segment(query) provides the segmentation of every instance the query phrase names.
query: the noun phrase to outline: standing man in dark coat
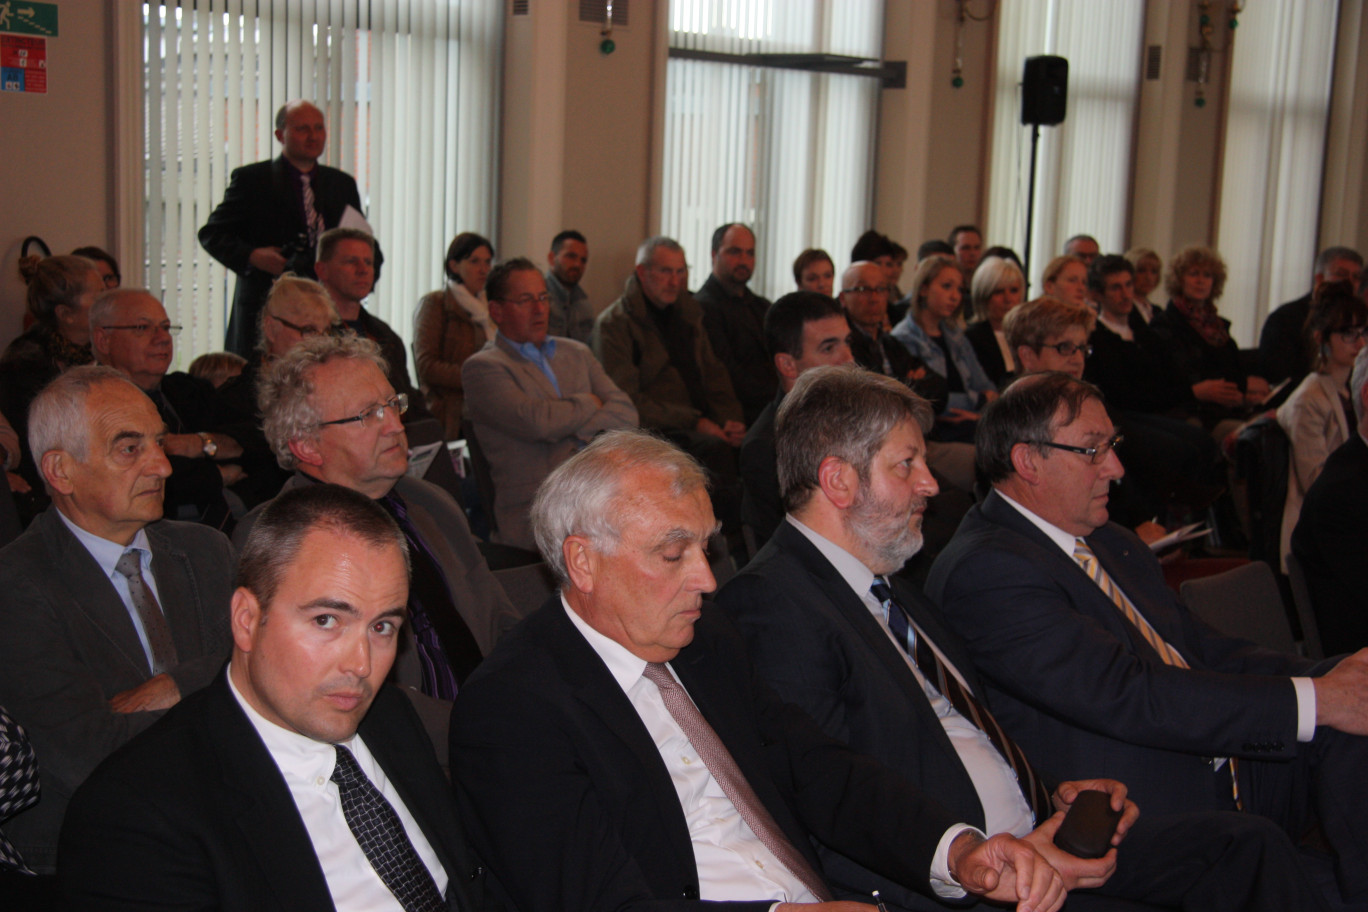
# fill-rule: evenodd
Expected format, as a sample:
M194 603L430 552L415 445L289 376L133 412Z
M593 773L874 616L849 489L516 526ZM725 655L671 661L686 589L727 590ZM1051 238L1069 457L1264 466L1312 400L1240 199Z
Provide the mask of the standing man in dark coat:
M306 100L293 100L280 107L275 118L275 137L283 145L280 157L234 169L223 199L198 234L201 245L216 259L239 276L225 342L226 349L247 358L252 356L258 333L258 316L273 279L287 271L313 279L315 244L324 230L338 226L348 205L360 212L361 204L355 180L344 172L318 163L326 144L327 132L323 112ZM376 269L382 261L377 250Z

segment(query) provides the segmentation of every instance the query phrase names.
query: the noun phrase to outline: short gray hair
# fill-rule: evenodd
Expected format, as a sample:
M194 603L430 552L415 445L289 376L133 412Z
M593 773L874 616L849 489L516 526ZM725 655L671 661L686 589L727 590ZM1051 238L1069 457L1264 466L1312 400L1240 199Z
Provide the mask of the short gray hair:
M258 408L262 417L264 434L282 469L293 470L299 463L289 446L292 440L313 439L323 417L311 400L314 390L312 375L315 368L337 359L369 360L388 376L388 366L375 342L348 332L341 336L316 336L306 338L277 360L261 375L258 392Z
M854 467L863 485L870 480L870 464L895 427L906 421L915 422L925 435L934 423L932 406L899 381L853 365L817 367L804 372L784 398L775 417L775 441L779 486L786 510L791 512L803 506L820 485L819 471L822 460L833 456Z
M662 235L647 238L639 247L636 256L635 265L640 266L649 264L652 260L657 249L664 249L686 255L684 249L676 240Z
M1368 385L1368 346L1360 350L1356 357L1350 381L1351 391L1356 418L1361 426L1364 422L1365 414L1365 406L1364 401L1365 389Z
M144 394L123 372L111 367L99 365L87 365L69 369L51 382L38 393L29 408L27 437L34 464L40 464L44 453L54 450L65 451L81 462L87 461L89 454L89 427L86 414L86 402L95 387L108 383L122 383Z
M529 514L538 548L562 586L570 581L561 545L570 535L586 536L597 550L612 554L620 538L619 510L615 509L622 496L622 481L633 469L649 467L670 475L673 493L679 497L707 485L707 474L695 459L670 442L639 429L610 431L599 435L589 445L551 472L538 490Z
M340 319L330 296L324 286L319 281L299 276L291 272L286 272L277 278L272 285L259 317L257 351L266 354L269 344L265 335L265 327L267 320L274 316L279 316L278 310L296 301L305 300L317 300L324 304L329 314L332 323L339 323Z
M1330 246L1318 253L1314 266L1315 274L1323 275L1328 272L1332 264L1339 259L1354 263L1361 268L1365 265L1363 256L1357 251L1352 248L1341 246Z
M96 297L90 309L88 317L91 334L116 318L116 313L122 302L126 298L143 296L155 298L148 289L132 287L118 287L100 292Z

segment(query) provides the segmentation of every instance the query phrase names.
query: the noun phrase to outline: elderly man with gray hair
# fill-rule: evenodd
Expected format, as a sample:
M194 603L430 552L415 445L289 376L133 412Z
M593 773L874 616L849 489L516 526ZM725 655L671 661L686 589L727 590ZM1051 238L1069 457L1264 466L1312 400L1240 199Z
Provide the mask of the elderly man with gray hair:
M1356 357L1350 383L1356 426L1349 439L1327 458L1321 473L1308 491L1292 539L1292 551L1306 578L1324 649L1328 655L1368 646L1368 612L1362 608L1368 588L1368 516L1368 347L1363 348Z
M273 363L261 380L259 402L265 433L282 468L295 472L283 491L322 482L336 484L358 491L382 505L404 531L413 561L412 583L407 600L412 623L406 624L394 674L396 682L416 688L428 696L448 701L454 698L463 680L519 616L484 561L457 502L440 487L409 475L407 439L401 416L410 403L404 393L397 394L387 378L386 365L375 342L351 335L307 337ZM244 543L258 513L254 511L237 526L235 542Z
M856 903L836 905L811 840L838 847L890 879L929 894L936 872L975 892L1042 912L1057 908L1064 898L1060 875L1028 845L1007 835L985 840L893 773L822 734L813 721L756 682L735 628L701 598L715 587L705 550L716 524L700 466L672 444L638 431L612 431L552 471L531 509L538 545L560 579L560 591L510 635L470 680L452 712L451 754L460 809L480 853L523 911L613 909L654 902L690 910L715 901L742 901L746 910L868 909Z
M657 236L646 239L638 249L634 274L627 279L624 293L597 317L592 348L613 383L630 396L638 411L641 427L658 431L703 463L710 475L715 507L726 530L739 529L741 492L736 457L746 431L741 404L735 394L726 366L716 356L704 326L704 311L687 290L689 270L684 249L672 238Z
M231 545L222 534L205 526L162 519L165 483L171 469L161 444L167 429L150 399L122 373L109 367L88 366L70 369L39 393L30 410L29 440L53 503L20 537L0 552L0 614L6 634L0 638L0 702L26 728L40 760L42 797L39 803L5 823L5 833L33 869L43 875L54 870L58 832L71 794L102 759L191 692L207 684L228 656L228 613L234 561Z

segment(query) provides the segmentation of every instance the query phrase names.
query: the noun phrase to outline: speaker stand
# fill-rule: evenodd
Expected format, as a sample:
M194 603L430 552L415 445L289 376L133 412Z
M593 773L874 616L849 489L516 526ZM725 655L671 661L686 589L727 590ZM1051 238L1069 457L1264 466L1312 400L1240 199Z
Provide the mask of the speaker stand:
M1028 204L1026 214L1025 239L1023 267L1025 274L1025 282L1028 292L1025 297L1028 301L1031 297L1029 291L1031 286L1030 271L1032 248L1032 232L1035 191L1036 185L1037 152L1039 137L1039 124L1032 123L1031 128L1031 145L1030 168L1028 183Z

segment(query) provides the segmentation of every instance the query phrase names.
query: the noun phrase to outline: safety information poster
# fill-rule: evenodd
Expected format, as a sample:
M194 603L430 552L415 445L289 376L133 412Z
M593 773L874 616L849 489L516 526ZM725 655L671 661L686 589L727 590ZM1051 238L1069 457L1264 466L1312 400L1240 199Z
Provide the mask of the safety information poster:
M47 93L47 39L9 34L0 34L0 91L13 92Z

